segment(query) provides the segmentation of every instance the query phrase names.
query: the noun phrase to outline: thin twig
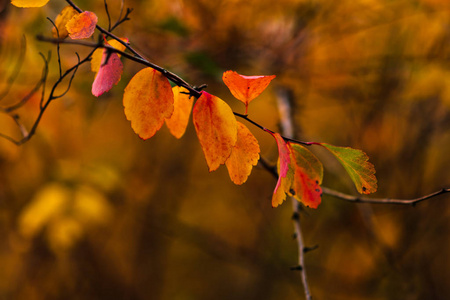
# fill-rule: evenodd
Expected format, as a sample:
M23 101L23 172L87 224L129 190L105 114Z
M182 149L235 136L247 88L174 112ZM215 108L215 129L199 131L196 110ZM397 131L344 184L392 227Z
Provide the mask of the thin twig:
M299 270L301 274L302 284L304 288L305 297L307 300L311 300L312 298L309 288L304 260L305 248L303 240L301 227L300 220L300 214L299 203L294 197L290 197L292 205L293 213L293 219L296 241L297 241L298 255L298 266L293 269L295 270ZM277 99L279 114L280 112L281 127L283 134L289 139L294 137L294 128L292 108L292 98L285 96L289 93L279 93Z
M62 68L60 54L60 45L61 44L57 43L57 55L58 59L59 73L60 78L62 75ZM57 38L60 38L59 30L53 20L48 17L47 18L52 24L56 32L57 36Z
M340 192L330 188L322 186L322 192L327 195L334 197L338 199L356 203L386 204L406 205L410 205L414 206L418 203L450 192L450 188L444 188L440 190L434 192L427 195L412 199L403 199L381 198L372 198L368 197L356 196ZM273 175L276 180L279 176L277 170L276 165L271 164L261 157L259 163L264 169Z
M111 25L111 19L110 14L108 9L107 0L104 0L105 11L106 11L108 22L108 31L111 31L112 30Z
M440 190L424 196L412 199L402 199L380 198L371 198L367 197L355 196L343 193L326 187L322 187L323 193L334 197L342 200L359 203L387 204L410 205L414 206L418 203L435 197L446 193L450 193L450 188L444 188Z

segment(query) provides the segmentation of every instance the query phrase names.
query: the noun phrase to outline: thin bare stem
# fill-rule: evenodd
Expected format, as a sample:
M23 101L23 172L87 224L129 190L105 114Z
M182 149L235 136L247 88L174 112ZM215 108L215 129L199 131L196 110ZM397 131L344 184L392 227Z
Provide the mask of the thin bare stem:
M62 76L62 68L60 54L60 45L61 44L57 43L57 54L58 60L59 72L59 76ZM53 20L48 17L47 18L52 24L56 32L58 38L60 37L59 32L59 30Z
M299 270L301 273L301 278L304 289L305 298L308 300L311 300L312 298L309 288L304 260L305 248L303 240L301 227L300 220L300 212L299 203L294 197L290 197L292 205L293 213L293 219L296 241L297 241L298 255L298 266L292 269L295 270ZM292 101L291 97L287 97L288 93L279 93L277 98L278 108L280 114L281 126L283 134L290 139L294 137L294 128L292 108Z
M343 200L358 203L386 204L411 205L413 206L420 202L433 198L446 193L450 193L450 188L444 188L440 190L424 196L412 199L402 199L380 198L374 198L355 196L343 193L326 187L322 187L323 193L334 197Z
M112 30L111 25L111 19L108 7L107 2L108 1L104 0L105 11L106 11L108 22L108 31L111 31Z

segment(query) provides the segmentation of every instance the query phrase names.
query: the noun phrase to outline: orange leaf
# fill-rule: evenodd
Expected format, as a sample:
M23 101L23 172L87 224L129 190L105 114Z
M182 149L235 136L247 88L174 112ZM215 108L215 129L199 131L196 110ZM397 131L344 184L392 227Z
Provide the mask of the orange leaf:
M308 150L301 145L288 143L291 153L291 161L290 168L293 169L294 174L294 178L291 186L288 192L291 194L299 201L305 205L316 209L321 202L322 190L320 186L323 176L323 167L319 160Z
M193 111L193 122L209 168L210 172L215 170L230 157L233 147L236 143L237 139L237 123L231 108L221 99L206 92L202 92L195 105Z
M60 14L56 17L55 22L56 28L54 26L52 29L52 33L55 38L66 38L69 34L66 28L66 25L74 16L80 14L71 6L67 6L62 9L62 10ZM57 27L58 31L58 33L56 30Z
M103 50L105 49L96 49L92 55L91 62L91 70L94 72L98 72L100 68L103 56ZM125 50L125 46L116 40L115 39L111 39L104 43L111 46L118 50L123 51ZM128 39L126 38L121 38L121 40L128 43ZM119 53L117 55L120 57Z
M74 16L67 22L66 27L67 31L69 32L69 36L73 39L80 39L89 38L94 33L98 19L96 15L93 12L85 11L84 12Z
M189 118L191 112L194 99L188 94L188 90L182 87L176 86L172 88L174 96L174 111L171 117L165 120L167 126L172 135L179 139L184 135L186 128L188 124Z
M16 6L19 7L41 7L47 4L49 0L12 0L11 3Z
M279 176L274 192L272 199L272 206L275 207L283 203L286 198L286 193L288 193L292 182L292 174L288 174L289 169L289 165L291 161L290 150L286 143L279 133L271 133L276 140L278 148L279 156L278 162Z
M104 49L103 54L102 64L96 76L92 86L92 94L97 97L108 91L115 85L120 81L121 75L123 70L123 66L117 53L109 53L109 58L107 49Z
M237 141L232 151L231 155L226 162L226 166L228 170L231 179L234 183L239 185L244 183L247 179L251 172L252 167L256 165L259 159L260 148L257 140L246 126L239 122L237 122Z
M275 78L275 75L265 76L247 76L241 75L234 71L226 71L223 75L223 80L230 90L234 97L241 101L245 104L246 110L246 114L247 112L248 104L255 98L263 92L271 81Z
M126 118L131 121L131 125L134 131L144 140L151 137L162 127L165 118L171 117L173 110L173 93L168 79L159 72L151 68L145 68L138 72L130 81L124 91L123 102Z

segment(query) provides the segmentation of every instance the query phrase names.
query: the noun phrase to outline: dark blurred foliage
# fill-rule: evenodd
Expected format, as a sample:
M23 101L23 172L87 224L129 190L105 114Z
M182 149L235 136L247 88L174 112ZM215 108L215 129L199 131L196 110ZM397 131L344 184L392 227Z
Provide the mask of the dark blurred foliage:
M232 184L224 167L210 174L191 123L181 140L171 137L166 127L145 143L136 136L124 116L121 98L125 85L142 66L126 61L121 83L108 94L97 99L89 93L94 76L87 65L80 69L69 94L51 105L32 140L19 148L0 139L0 299L303 299L300 275L289 268L297 262L297 248L292 236L291 205L287 203L274 210L269 203L276 179L260 167L255 168L247 183L239 187ZM450 185L450 3L446 0L387 1L379 0L349 1L238 0L126 1L124 6L134 8L131 19L118 28L115 34L126 37L152 61L173 71L194 85L208 84L208 91L224 99L239 113L244 107L233 98L221 81L222 72L231 69L247 75L277 74L269 89L250 104L250 117L271 129L278 129L276 91L286 90L295 97L296 134L300 139L364 149L377 169L379 190L374 197L414 198ZM450 295L450 221L449 196L443 196L420 203L417 207L355 204L325 196L318 210L305 209L301 219L307 246L320 245L306 256L306 267L314 299L448 299ZM51 35L51 24L45 18L55 18L66 2L52 0L44 9L20 9L0 0L0 92L8 86L7 79L15 67L23 34L28 42L20 76L0 104L4 106L22 98L39 80L43 64L38 52L53 51L49 84L58 79L55 46L35 41L36 33ZM326 171L324 185L351 194L355 192L347 175L333 158L317 149ZM248 124L261 144L262 156L275 164L277 151L273 138ZM29 128L38 111L39 94L20 110L21 121ZM96 12L101 26L108 26L103 1L76 1L80 7ZM75 51L85 54L87 50L65 44L61 52L65 69L76 63ZM0 119L0 132L19 136L14 123L2 115ZM113 21L119 16L120 1L107 1Z

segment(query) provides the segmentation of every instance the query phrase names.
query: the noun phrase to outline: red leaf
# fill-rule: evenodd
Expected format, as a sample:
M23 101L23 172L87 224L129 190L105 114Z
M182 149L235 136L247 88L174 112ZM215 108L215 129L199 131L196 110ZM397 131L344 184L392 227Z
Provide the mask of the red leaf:
M276 140L278 148L279 155L278 164L279 172L279 176L274 192L272 199L272 206L276 207L281 204L286 198L286 193L288 193L292 182L292 177L290 173L288 177L289 165L291 161L290 151L286 143L279 133L271 133Z
M121 75L123 70L123 66L117 53L110 53L109 58L108 57L108 50L104 48L102 61L101 66L96 76L92 86L92 94L97 97L108 91L115 85L120 81ZM107 63L105 63L107 59Z

